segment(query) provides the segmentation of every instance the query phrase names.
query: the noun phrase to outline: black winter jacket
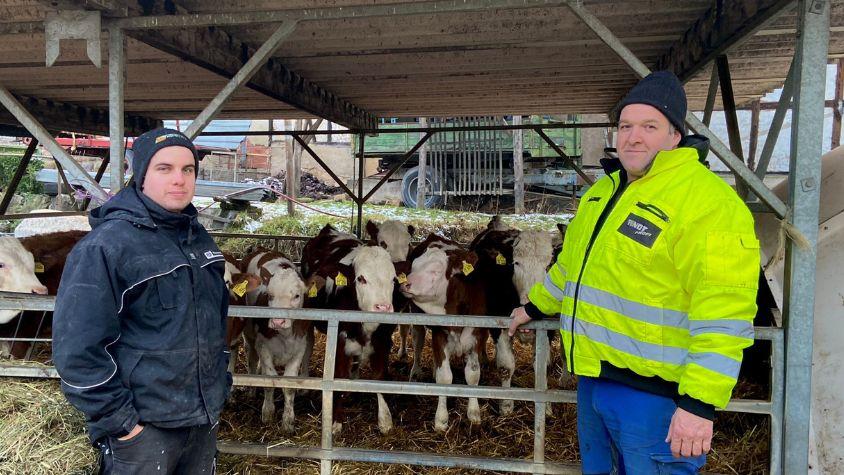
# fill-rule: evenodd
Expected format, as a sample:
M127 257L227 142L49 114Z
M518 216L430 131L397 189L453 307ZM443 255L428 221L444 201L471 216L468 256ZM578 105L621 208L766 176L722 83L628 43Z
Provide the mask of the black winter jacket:
M139 422L164 427L182 427L217 422L231 386L231 376L227 371L229 355L224 336L229 297L223 279L224 259L212 239L198 222L196 209L191 205L181 213L168 212L130 186L91 213L92 231L75 246L67 260L57 297L53 330L53 357L67 399L85 414L91 440L125 434Z

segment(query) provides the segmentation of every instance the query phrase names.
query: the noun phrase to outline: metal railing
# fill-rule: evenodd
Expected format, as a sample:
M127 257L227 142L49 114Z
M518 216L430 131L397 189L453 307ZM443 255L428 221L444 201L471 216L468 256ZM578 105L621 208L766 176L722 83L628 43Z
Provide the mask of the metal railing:
M282 309L262 307L231 306L229 317L260 318L284 318L328 322L323 377L290 377L237 374L233 377L236 386L307 389L322 391L322 437L320 447L283 446L266 444L220 441L219 448L222 453L317 459L321 461L321 473L328 474L334 461L349 461L445 467L456 467L528 473L580 474L578 465L545 461L545 406L551 403L576 403L576 390L548 390L546 369L544 363L550 348L546 339L536 338L534 361L535 383L533 388L514 388L456 385L440 385L431 383L365 380L335 380L333 376L339 324L343 322L376 322L384 324L409 324L433 326L454 326L507 329L509 322L507 317L355 312L325 309ZM334 448L333 443L333 395L334 391L429 396L470 397L534 402L534 447L533 460L492 458L396 451L383 451L353 448ZM782 434L784 383L784 342L782 328L756 328L756 339L772 341L771 400L733 399L724 411L770 415L771 419L770 466L771 473L780 473L782 460ZM0 310L17 310L53 311L55 297L0 292ZM1 364L0 376L12 377L57 378L56 369L10 364ZM560 324L555 320L529 322L527 328L539 331L557 330Z

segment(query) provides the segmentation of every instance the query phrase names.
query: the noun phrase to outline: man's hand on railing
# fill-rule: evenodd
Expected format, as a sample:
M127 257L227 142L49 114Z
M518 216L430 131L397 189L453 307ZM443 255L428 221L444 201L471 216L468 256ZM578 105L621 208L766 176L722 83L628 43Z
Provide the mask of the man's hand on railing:
M514 336L517 330L523 333L528 333L532 331L528 329L519 329L519 327L531 321L530 317L523 306L515 309L511 312L511 321L508 333L510 337Z

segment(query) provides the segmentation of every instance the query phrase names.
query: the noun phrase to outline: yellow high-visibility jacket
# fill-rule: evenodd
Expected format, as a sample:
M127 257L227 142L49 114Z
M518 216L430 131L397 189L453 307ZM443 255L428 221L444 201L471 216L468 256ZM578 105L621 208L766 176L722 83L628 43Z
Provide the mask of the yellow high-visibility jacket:
M596 377L632 373L637 386L672 387L679 405L703 416L694 406L725 408L738 376L744 348L753 344L753 327L761 256L751 213L729 185L698 162L696 149L684 147L658 153L647 175L627 184L623 169L598 180L580 201L579 209L567 229L563 249L544 280L530 289L528 310L533 317L537 310L546 315L560 315L562 339L569 369L577 375Z

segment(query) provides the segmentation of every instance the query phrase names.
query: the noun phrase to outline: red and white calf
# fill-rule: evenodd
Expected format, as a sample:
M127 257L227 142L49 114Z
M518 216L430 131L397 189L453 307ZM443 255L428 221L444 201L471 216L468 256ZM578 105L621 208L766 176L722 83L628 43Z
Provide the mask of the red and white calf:
M409 257L412 263L411 271L402 287L403 293L425 312L431 314L486 315L486 302L484 296L488 282L482 274L473 270L477 260L476 254L465 249L455 242L432 234L412 251ZM465 361L464 372L467 384L476 386L480 383L481 369L479 355L485 350L484 345L490 333L485 328L431 326L433 355L435 368L435 379L438 384L452 384L453 378L450 359L463 356ZM444 432L448 426L447 397L439 396L435 419L435 431ZM473 423L481 423L480 407L477 398L469 398L467 412L468 419ZM421 348L421 342L414 341L414 349ZM415 368L419 358L414 358Z
M307 307L346 310L359 310L371 312L394 312L392 300L397 277L389 252L380 247L368 246L351 235L337 231L328 224L320 233L306 244L303 254L303 263L307 262L311 273L307 277L308 296ZM339 326L337 350L335 354L335 379L357 378L362 365L368 364L376 380L386 379L394 325L342 322ZM382 394L377 394L379 430L385 434L392 430L393 425L391 413ZM334 407L334 432L341 432L345 414L343 397L336 397Z
M414 226L405 224L399 221L390 220L379 224L372 221L367 222L366 229L370 237L369 245L377 245L387 250L393 262L400 281L405 279L410 267L407 258L411 248L410 243L415 230ZM407 340L411 325L399 325L400 344L397 355L401 359L407 356ZM393 301L394 307L398 312L407 307L408 301L397 288Z

